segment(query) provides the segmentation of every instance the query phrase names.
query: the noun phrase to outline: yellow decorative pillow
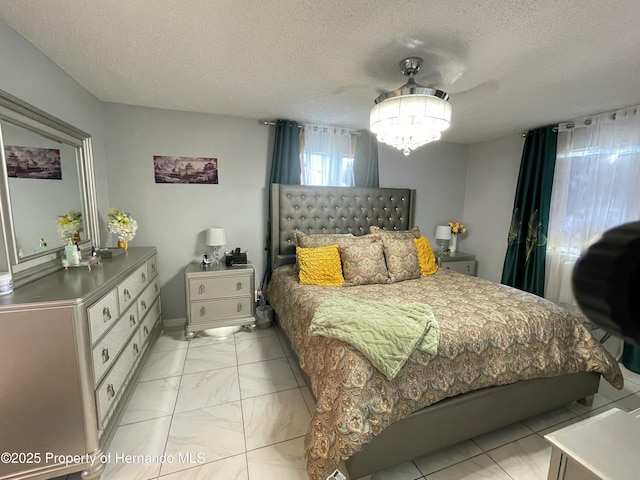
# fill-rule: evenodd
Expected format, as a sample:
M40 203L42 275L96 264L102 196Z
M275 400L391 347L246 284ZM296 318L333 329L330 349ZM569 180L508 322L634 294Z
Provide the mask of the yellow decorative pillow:
M418 260L420 267L421 276L427 276L437 272L438 268L433 250L428 240L423 236L413 239L418 253Z
M340 254L338 244L324 247L308 248L296 247L297 258L300 268L299 276L300 284L307 285L338 286L342 286L344 282Z

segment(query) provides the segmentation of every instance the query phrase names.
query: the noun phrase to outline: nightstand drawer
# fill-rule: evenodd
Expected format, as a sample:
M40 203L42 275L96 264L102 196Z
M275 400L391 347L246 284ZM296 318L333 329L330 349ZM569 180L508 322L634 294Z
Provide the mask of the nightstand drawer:
M251 282L251 276L248 274L244 275L222 276L213 278L199 279L195 278L189 280L189 296L192 301L197 300L215 299L219 298L239 296L251 296L252 287Z
M452 270L465 274L474 276L476 269L476 260L471 260L469 261L463 261L443 262L441 268L445 269Z
M190 319L192 323L196 323L231 318L247 317L252 315L252 297L242 297L240 298L228 298L208 301L192 302L190 305Z

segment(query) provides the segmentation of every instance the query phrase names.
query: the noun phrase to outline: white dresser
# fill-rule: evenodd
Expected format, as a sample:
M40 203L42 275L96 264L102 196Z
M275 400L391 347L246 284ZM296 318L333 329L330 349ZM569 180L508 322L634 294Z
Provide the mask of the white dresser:
M83 471L83 479L99 478L104 466L99 460L101 453L105 451L117 425L117 421L152 343L162 330L156 248L130 248L124 255L102 260L102 264L91 269L79 268L59 271L16 289L13 294L0 298L0 392L0 451L15 455L15 461L0 462L0 479L17 478L52 478L76 471ZM57 455L78 455L79 461L66 465ZM92 467L89 455L99 455Z

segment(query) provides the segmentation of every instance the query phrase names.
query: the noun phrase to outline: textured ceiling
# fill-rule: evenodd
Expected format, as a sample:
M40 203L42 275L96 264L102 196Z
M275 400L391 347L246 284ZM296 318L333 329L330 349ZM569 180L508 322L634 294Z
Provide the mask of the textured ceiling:
M379 92L395 89L406 82L397 65L406 56L422 56L426 62L416 79L419 83L438 87L450 93L453 110L452 126L443 136L444 141L472 143L583 115L640 102L640 3L636 0L456 0L358 0L327 0L305 1L283 0L38 0L0 0L0 17L102 101L264 119L286 118L304 122L367 128L370 108Z

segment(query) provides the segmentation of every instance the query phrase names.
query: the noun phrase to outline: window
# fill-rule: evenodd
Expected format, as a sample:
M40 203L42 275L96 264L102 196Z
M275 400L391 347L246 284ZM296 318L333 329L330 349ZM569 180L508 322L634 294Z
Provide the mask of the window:
M306 185L347 186L354 186L353 166L354 162L354 147L353 136L350 130L339 127L312 125L305 125L303 141L301 147L302 152L301 159L302 165L301 184Z
M618 225L640 219L640 196L637 191L640 184L640 116L634 107L611 114L598 115L575 123L575 127L560 124L558 135L558 146L551 203L547 250L546 280L545 297L557 301L573 303L571 280L574 265L580 254L603 232Z

